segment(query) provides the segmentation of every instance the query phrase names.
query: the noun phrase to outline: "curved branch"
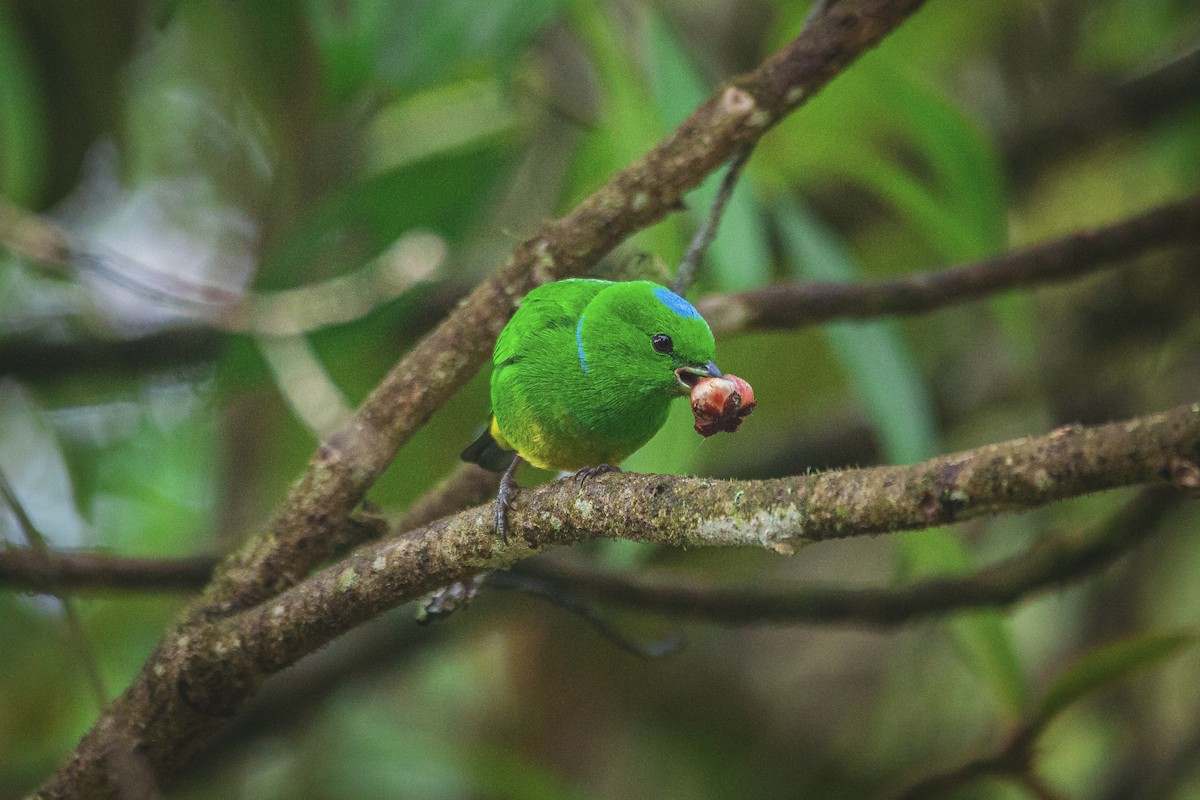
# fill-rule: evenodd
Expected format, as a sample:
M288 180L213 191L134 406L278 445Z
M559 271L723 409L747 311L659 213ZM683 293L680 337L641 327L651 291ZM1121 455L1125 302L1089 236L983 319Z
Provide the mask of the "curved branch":
M274 672L379 612L485 570L504 566L551 547L596 538L623 538L677 546L754 546L785 553L810 542L930 527L983 516L1027 510L1066 498L1121 486L1176 480L1186 489L1200 456L1200 402L1162 413L1096 427L1069 426L1040 437L1000 443L908 466L880 467L761 481L722 481L671 476L627 474L593 479L581 488L569 479L522 492L510 516L510 545L500 544L489 523L490 506L481 506L441 520L405 536L369 546L261 606L218 623L215 640L227 656L236 649L238 658L207 664L206 668Z
M1116 561L1154 533L1161 518L1172 507L1161 490L1145 489L1093 535L1082 537L1073 531L1049 535L1021 554L966 576L942 576L924 579L905 586L876 588L766 587L754 586L720 587L686 583L666 578L657 580L641 575L597 572L594 568L535 560L523 563L516 568L574 595L608 604L721 624L779 624L812 623L891 627L936 614L983 607L1006 607L1041 592L1075 581Z
M179 765L179 757L240 707L264 679L386 609L417 598L434 589L555 546L598 537L620 537L679 546L758 546L786 553L806 542L938 525L993 514L1020 511L1105 488L1175 480L1186 489L1192 485L1200 455L1200 402L1162 413L1097 427L1068 426L1044 436L991 445L909 466L844 471L767 481L723 481L667 476L628 474L592 479L582 487L568 479L521 493L508 521L515 534L505 546L494 536L490 506L479 506L393 539L367 546L262 605L210 623L199 621L162 643L126 696L126 714L158 724L133 728L138 753L160 775ZM103 726L90 734L87 751L102 760L123 729ZM66 786L74 785L77 760L58 777Z
M749 291L702 298L696 305L717 335L727 335L744 331L795 328L837 319L920 314L1010 289L1064 281L1121 263L1148 250L1189 242L1200 242L1200 194L1158 207L1131 218L972 264L936 271L919 272L898 278L860 283L786 283Z

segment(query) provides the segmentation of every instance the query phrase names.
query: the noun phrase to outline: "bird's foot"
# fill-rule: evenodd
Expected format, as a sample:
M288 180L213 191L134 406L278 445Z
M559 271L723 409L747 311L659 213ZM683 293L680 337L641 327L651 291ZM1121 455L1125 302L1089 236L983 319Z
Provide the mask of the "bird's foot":
M623 470L615 466L607 464L583 467L575 472L575 478L581 487L587 479L601 474L612 473L618 473Z
M497 532L501 535L503 543L508 544L507 527L507 513L513 507L514 497L518 488L515 479L515 472L522 460L520 456L517 456L502 475L495 505L495 520Z

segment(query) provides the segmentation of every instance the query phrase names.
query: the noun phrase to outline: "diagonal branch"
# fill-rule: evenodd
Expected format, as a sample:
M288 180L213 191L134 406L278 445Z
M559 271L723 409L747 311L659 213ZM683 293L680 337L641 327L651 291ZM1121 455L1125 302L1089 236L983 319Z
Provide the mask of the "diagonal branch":
M698 301L697 307L718 336L745 331L801 327L837 319L919 314L1007 290L1065 281L1104 268L1111 267L1150 250L1178 244L1200 242L1200 193L1124 220L972 264L936 271L920 272L898 278L860 283L786 283L738 293L710 296Z

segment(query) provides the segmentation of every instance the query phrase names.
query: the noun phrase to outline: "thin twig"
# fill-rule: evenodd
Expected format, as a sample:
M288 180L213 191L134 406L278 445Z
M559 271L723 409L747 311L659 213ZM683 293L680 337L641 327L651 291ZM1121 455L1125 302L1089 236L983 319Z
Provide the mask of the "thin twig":
M540 597L572 613L588 623L607 639L618 647L642 658L657 658L677 652L683 647L683 637L678 633L656 640L640 640L625 633L615 624L609 620L594 607L561 586L544 580L535 575L506 572L494 572L489 574L486 584L497 589L514 589Z
M736 153L730 162L708 214L701 226L694 235L685 254L676 271L676 275L670 287L673 292L682 296L687 292L694 280L698 265L715 236L721 219L728 202L731 197L743 168L753 151L755 142L751 142Z
M791 329L837 319L919 314L1003 291L1068 280L1124 262L1143 253L1168 246L1200 242L1200 193L1181 200L1160 206L1133 217L975 263L941 270L914 273L900 278L859 283L786 283L740 293L716 295L700 299L696 306L719 336L754 330Z
M56 597L61 605L70 644L75 653L76 659L84 673L98 708L102 713L108 705L108 695L95 652L92 647L70 596L52 583L48 587L48 593ZM0 494L14 515L29 547L40 561L47 565L51 560L51 552L45 537L32 521L3 471L0 469Z

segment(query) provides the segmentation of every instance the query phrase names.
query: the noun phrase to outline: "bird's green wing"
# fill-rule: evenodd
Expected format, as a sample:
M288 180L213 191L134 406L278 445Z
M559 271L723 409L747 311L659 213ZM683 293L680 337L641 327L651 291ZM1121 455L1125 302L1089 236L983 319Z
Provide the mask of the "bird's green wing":
M532 341L551 331L565 329L573 331L588 303L611 282L597 279L568 279L536 287L522 299L517 313L499 335L493 354L493 363L496 370L517 362Z

